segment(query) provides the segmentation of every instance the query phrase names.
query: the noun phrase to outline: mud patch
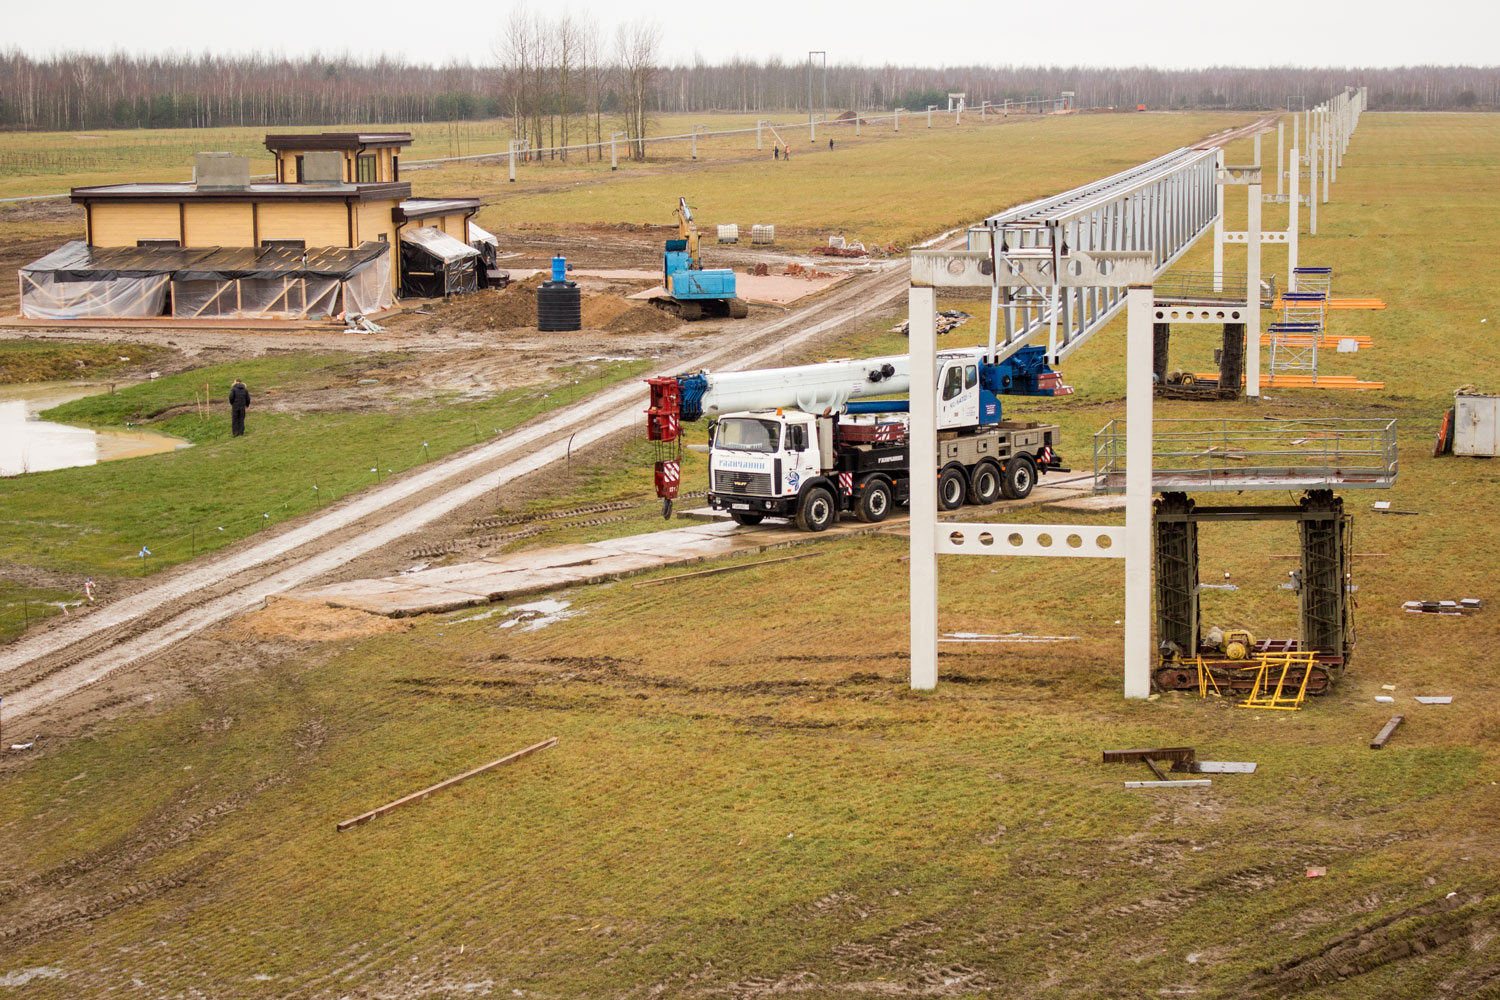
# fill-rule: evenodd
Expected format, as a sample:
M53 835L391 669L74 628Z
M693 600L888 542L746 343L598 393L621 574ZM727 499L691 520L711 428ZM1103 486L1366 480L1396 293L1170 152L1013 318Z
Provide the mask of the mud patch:
M407 631L414 626L410 620L388 618L353 609L331 607L283 597L274 600L264 609L237 618L208 634L208 638L234 640L287 640L301 642L320 642L339 641Z

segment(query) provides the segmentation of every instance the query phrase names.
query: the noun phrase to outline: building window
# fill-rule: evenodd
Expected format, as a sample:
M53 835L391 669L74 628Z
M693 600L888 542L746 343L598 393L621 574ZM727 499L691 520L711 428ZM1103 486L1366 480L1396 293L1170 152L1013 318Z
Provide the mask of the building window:
M399 157L394 155L392 157L392 181L399 181Z
M389 242L387 233L380 233L376 235L378 241L383 243L387 243Z
M136 241L136 246L142 248L177 248L181 246L180 240L174 239L144 239Z
M295 156L295 182L299 184L304 183L304 158L301 154Z
M300 250L305 250L306 246L305 240L299 239L266 239L261 241L261 248L276 248Z
M362 155L357 157L357 183L375 183L377 179L377 157L373 155Z

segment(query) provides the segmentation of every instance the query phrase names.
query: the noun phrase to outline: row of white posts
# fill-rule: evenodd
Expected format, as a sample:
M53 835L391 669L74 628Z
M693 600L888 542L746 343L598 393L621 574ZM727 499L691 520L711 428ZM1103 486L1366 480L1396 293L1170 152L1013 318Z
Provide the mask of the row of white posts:
M990 251L913 251L909 294L910 402L910 685L915 690L932 690L938 681L938 556L945 554L1123 558L1125 562L1124 697L1138 700L1149 697L1153 657L1150 645L1153 416L1153 345L1155 260L1153 251L1074 252L1070 267L1057 269L1050 250L1021 248L1002 258ZM1124 288L1126 315L1126 514L1124 527L1011 523L937 522L937 507L936 360L936 309L938 288L1038 288L1047 286L1086 289ZM1315 211L1320 158L1324 197L1366 101L1364 88L1350 89L1305 115L1309 149L1305 157L1299 153L1296 118L1291 156L1289 229L1284 232L1261 232L1262 178L1257 135L1255 164L1227 167L1218 152L1215 270L1222 283L1224 243L1245 243L1247 250L1246 382L1248 395L1259 396L1260 245L1264 242L1287 242L1295 269L1302 163L1313 169L1308 202ZM1226 232L1223 226L1224 186L1246 186L1249 197L1246 232ZM1277 173L1281 172L1283 146L1279 141Z

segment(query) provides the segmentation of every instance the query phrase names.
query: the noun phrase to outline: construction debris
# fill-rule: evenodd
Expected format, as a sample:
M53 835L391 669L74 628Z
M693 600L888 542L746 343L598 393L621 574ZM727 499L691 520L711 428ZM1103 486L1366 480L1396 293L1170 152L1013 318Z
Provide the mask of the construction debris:
M1421 704L1436 705L1442 705L1451 704L1453 700L1452 696L1415 696L1414 700Z
M809 280L834 277L835 275L830 272L821 271L814 268L810 268L795 262L787 265L783 273L785 276L800 277Z
M1402 606L1405 611L1410 613L1433 614L1455 616L1461 616L1467 613L1474 613L1481 609L1482 603L1480 599L1472 598L1467 598L1457 601L1448 600L1432 601L1405 601Z
M1373 699L1378 703L1394 703L1394 697L1387 695L1378 695Z
M1317 878L1326 876L1326 867L1310 867L1306 869L1306 878Z
M337 823L336 830L341 832L364 823L404 805L418 801L438 791L458 784L474 776L513 762L538 751L554 746L558 741L558 737L552 737L504 757L411 794L353 818Z
M937 335L947 334L972 318L971 314L956 310L941 310L937 315ZM892 332L896 332L905 335L909 335L909 321L904 321L892 328Z
M1395 715L1372 740L1369 747L1373 750L1377 750L1383 748L1394 733L1404 721L1404 715Z
M1080 636L1029 635L1021 633L995 634L985 634L965 632L943 633L940 642L1014 643L1049 643L1079 640Z
M846 246L836 246L831 244L827 246L814 246L809 252L816 255L844 258L861 258L869 256L869 252L862 243L857 242Z
M1170 770L1181 773L1254 773L1259 765L1255 762L1233 761L1188 761L1174 763Z
M1384 514L1405 515L1416 515L1422 513L1417 511L1403 510L1398 510L1392 509L1389 501L1379 501L1374 503L1373 508L1376 512Z
M1131 781L1124 782L1124 787L1128 789L1162 788L1175 787L1179 788L1188 787L1200 787L1212 785L1211 779L1187 779L1185 780Z

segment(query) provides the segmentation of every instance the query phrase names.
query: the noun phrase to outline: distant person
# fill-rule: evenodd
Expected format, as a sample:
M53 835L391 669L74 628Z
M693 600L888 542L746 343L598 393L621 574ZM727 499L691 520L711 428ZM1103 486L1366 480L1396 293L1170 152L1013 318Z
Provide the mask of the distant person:
M784 154L784 159L789 162L790 158L790 149L789 145L785 147Z
M780 159L780 144L773 144L773 159L778 160Z
M84 586L85 595L89 603L95 603L95 598L94 594L96 586L91 576L86 578Z
M236 378L229 393L229 403L231 407L232 419L232 436L243 436L245 429L245 416L251 402L247 387L240 379Z
M834 146L834 139L830 137L828 144L830 150L833 150Z

